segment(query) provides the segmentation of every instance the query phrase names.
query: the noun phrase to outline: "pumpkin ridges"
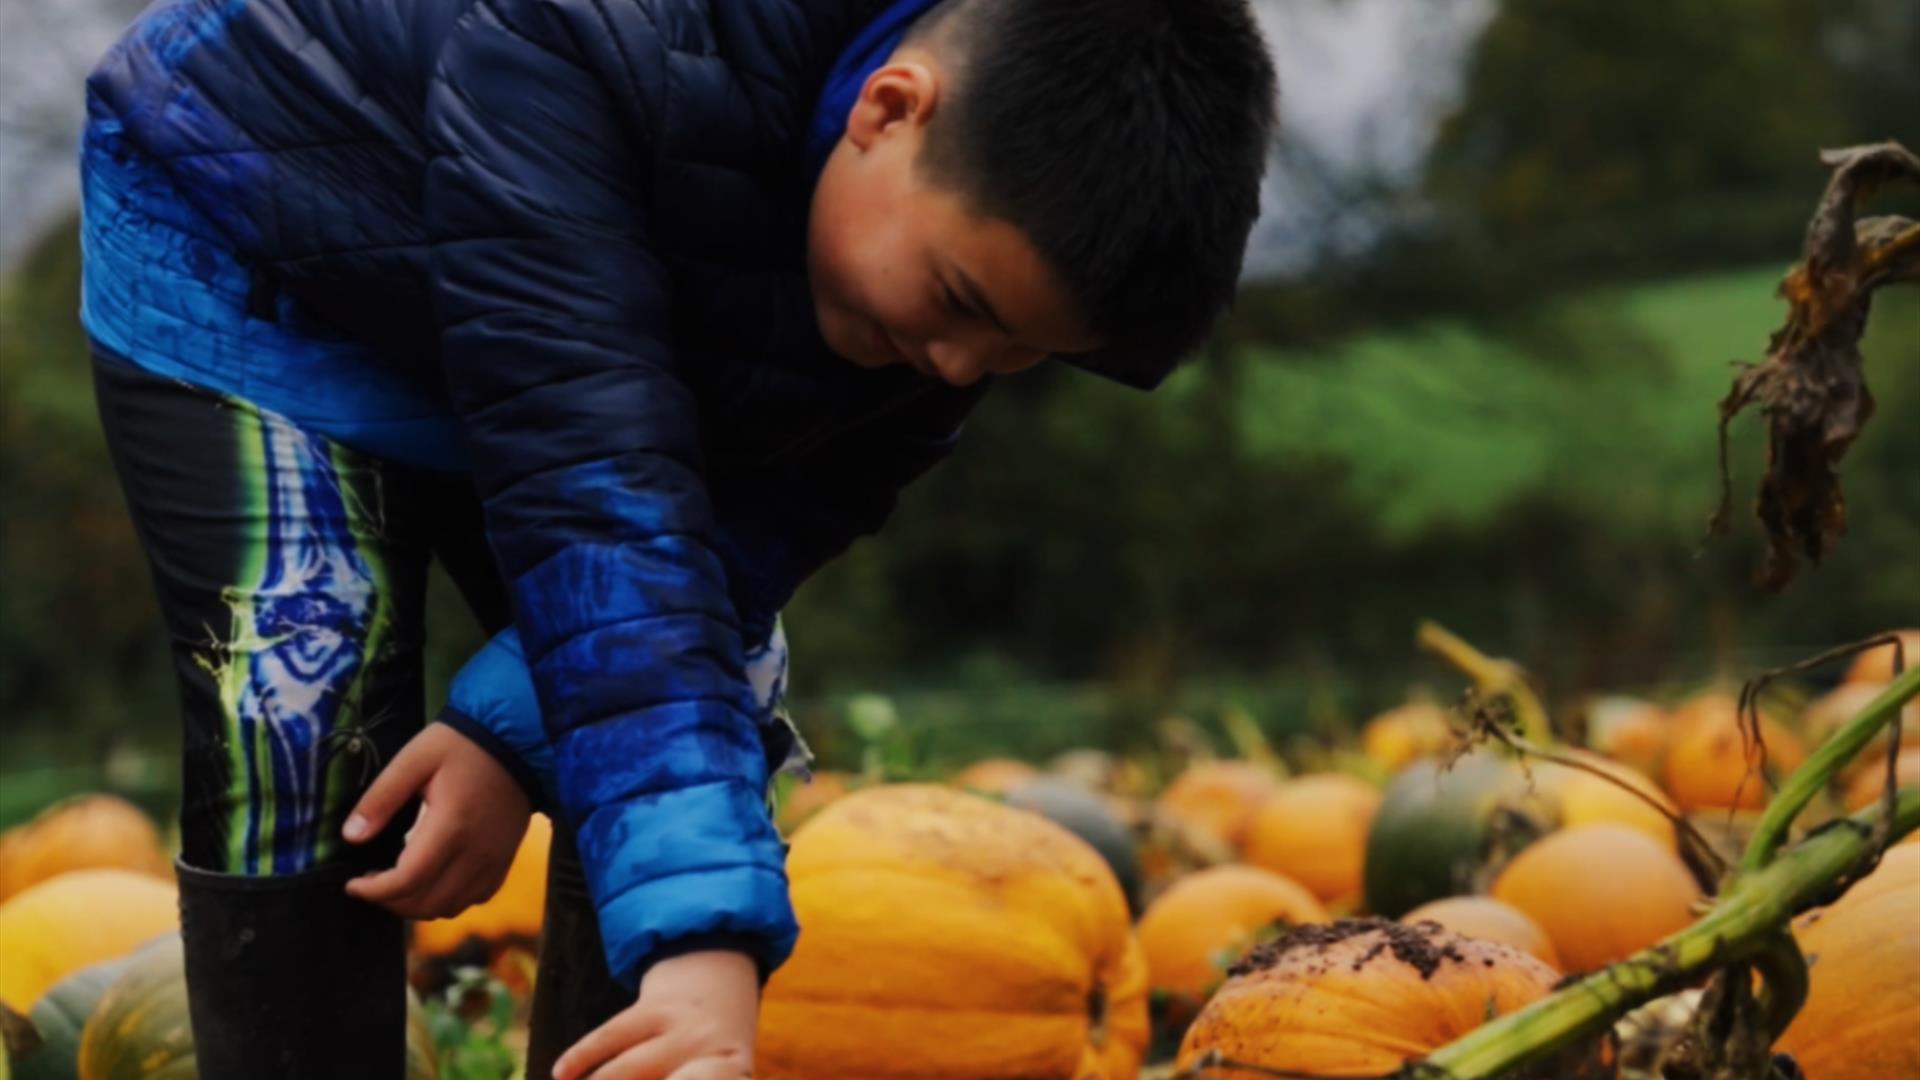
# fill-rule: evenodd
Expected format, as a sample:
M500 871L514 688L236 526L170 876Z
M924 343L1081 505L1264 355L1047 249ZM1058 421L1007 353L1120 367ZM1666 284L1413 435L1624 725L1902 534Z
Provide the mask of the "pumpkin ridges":
M1307 889L1272 871L1241 865L1227 865L1208 869L1179 880L1149 906L1138 927L1153 989L1200 998L1224 975L1213 965L1211 955L1222 950L1240 952L1254 944L1252 936L1281 920L1294 924L1325 921L1329 915Z
M1117 1064L1111 1080L1130 1080L1145 1042L1145 1004L1120 887L1097 852L1064 829L1034 814L940 787L899 785L864 789L824 809L796 834L788 865L794 906L805 929L793 958L769 981L760 1016L760 1076L795 1080L843 1076L966 1078L1069 1077L1091 1048ZM1112 1017L1104 1046L1093 1046L1089 1003L1101 987ZM1131 1058L1114 1040L1137 1040Z
M89 793L70 796L46 807L27 822L0 834L0 902L35 884L75 870L118 868L170 880L170 864L156 827L146 814L125 799L107 794Z

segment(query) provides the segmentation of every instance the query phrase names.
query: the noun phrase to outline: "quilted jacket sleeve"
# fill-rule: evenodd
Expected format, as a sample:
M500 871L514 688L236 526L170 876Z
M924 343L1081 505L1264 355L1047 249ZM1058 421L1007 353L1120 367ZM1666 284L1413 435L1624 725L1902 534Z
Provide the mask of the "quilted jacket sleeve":
M428 97L427 118L432 153L424 195L433 248L430 272L448 387L463 426L496 560L511 586L516 619L553 749L561 814L573 824L614 974L631 983L646 960L682 940L741 934L757 943L764 971L785 958L796 936L779 842L762 801L766 770L743 668L742 644L699 460L695 407L670 355L668 274L650 248L645 203L666 66L644 11L620 0L479 0L446 41Z

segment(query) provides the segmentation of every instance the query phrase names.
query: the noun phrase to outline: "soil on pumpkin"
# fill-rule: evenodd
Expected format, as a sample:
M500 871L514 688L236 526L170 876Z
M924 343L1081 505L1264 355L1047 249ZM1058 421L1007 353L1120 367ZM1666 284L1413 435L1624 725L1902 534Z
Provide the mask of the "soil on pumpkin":
M1423 980L1430 980L1438 969L1448 961L1465 962L1467 958L1455 946L1437 923L1426 921L1408 925L1375 917L1337 920L1331 923L1301 926L1281 937L1257 947L1229 969L1229 975L1237 977L1269 969L1284 957L1297 952L1322 953L1332 946L1369 933L1383 936L1359 957L1349 962L1353 970L1360 970L1382 953L1391 951L1395 958L1418 971Z

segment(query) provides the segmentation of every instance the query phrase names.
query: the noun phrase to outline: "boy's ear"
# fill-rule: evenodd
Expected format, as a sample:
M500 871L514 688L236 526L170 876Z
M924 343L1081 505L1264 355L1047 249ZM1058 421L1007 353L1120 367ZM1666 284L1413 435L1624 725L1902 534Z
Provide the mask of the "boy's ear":
M938 76L928 65L915 61L894 61L873 72L867 79L849 114L846 137L864 151L904 122L908 128L921 128L931 118L937 108L940 89Z

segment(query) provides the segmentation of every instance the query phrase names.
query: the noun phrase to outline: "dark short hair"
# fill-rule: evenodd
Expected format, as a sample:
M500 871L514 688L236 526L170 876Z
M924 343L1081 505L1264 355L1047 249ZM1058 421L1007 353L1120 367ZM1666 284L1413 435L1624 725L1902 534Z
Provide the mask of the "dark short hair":
M918 20L908 40L929 44L950 59L956 85L931 126L921 164L931 178L967 199L971 211L1007 221L1021 230L1064 282L1090 328L1111 343L1178 356L1198 345L1234 295L1276 124L1277 83L1272 61L1247 0L947 0Z

